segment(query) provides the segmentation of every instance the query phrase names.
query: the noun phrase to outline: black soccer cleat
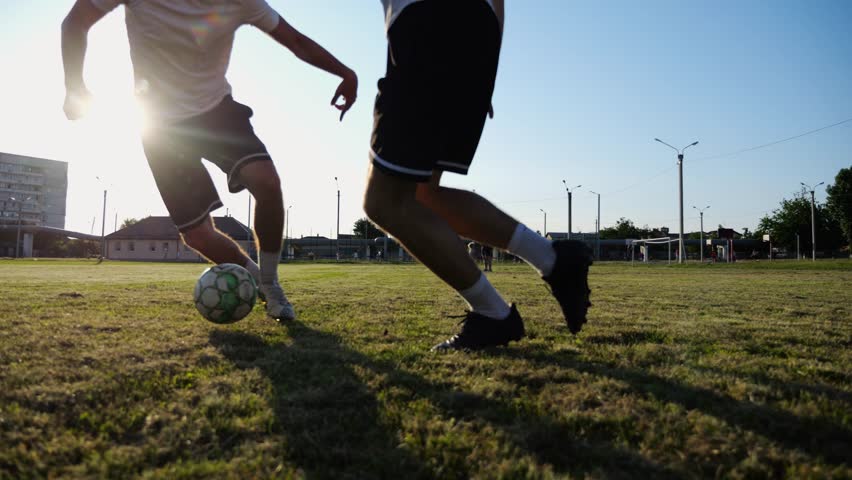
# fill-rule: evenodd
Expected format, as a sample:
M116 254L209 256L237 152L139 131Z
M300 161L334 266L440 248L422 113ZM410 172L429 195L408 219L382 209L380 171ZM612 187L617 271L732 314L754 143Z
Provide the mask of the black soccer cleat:
M494 319L474 312L468 312L460 323L462 327L461 332L433 347L431 351L468 350L477 350L489 347L500 346L506 346L511 341L519 341L525 334L524 323L513 303L508 318L501 320Z
M574 334L578 333L586 322L587 309L591 307L590 298L591 291L588 285L588 272L593 260L591 249L582 242L575 240L555 240L552 245L556 253L556 262L550 275L542 278L550 287L552 294L559 303L570 331Z

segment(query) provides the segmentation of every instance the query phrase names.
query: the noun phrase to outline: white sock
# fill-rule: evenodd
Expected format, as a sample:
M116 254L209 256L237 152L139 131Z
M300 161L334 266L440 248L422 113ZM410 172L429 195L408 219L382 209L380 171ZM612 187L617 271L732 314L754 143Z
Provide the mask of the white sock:
M458 292L468 304L471 310L475 312L490 318L502 320L508 317L511 311L510 307L494 288L483 273L473 286Z
M508 252L523 259L539 272L542 277L545 277L551 273L555 264L556 258L556 253L552 246L552 242L544 237L529 229L524 225L519 223L511 239L507 248Z
M260 277L261 283L267 284L276 283L278 280L278 268L280 256L280 252L269 252L259 251L260 271Z
M260 269L258 265L253 261L249 258L244 266L247 269L254 279L257 285L261 284L260 283Z

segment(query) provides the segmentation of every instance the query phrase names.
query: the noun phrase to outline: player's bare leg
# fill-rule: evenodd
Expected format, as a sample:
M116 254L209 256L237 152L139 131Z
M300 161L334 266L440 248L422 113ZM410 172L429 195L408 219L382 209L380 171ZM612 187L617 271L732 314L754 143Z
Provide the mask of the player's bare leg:
M479 348L496 345L504 345L511 341L520 339L524 336L523 322L515 307L507 304L491 284L468 253L466 247L457 234L444 218L417 200L417 184L409 180L390 175L371 166L364 206L367 214L377 224L398 239L409 252L440 278L458 292L471 308L465 319L465 326L459 334L436 346L434 350L449 350L461 348Z
M518 222L481 196L473 192L440 186L441 172L436 172L428 183L417 183L416 197L419 202L436 213L446 221L454 231L460 235L480 243L503 249L507 247L517 226Z
M239 265L243 265L251 261L241 247L233 240L215 227L209 214L207 218L197 225L186 230L181 233L184 241L187 245L212 262L217 264L226 263L233 263Z
M458 235L444 218L418 201L416 194L417 183L389 175L371 166L364 204L365 211L372 221L401 241L408 251L445 282L457 290L462 290L474 284L482 273L468 253Z
M258 258L260 266L259 279L259 287L263 298L267 303L267 312L271 317L281 320L295 320L295 311L281 288L278 278L278 267L281 253L284 217L283 199L280 180L272 161L256 161L247 164L240 169L240 179L256 200L255 215L255 234L257 241Z

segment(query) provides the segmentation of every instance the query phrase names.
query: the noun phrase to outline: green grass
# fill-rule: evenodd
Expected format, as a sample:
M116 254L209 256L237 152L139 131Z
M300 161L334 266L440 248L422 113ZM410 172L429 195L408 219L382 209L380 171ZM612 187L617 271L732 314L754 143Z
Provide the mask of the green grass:
M0 479L55 478L304 478L317 479L432 478L852 478L852 262L771 262L685 266L606 264L592 268L593 308L583 333L572 338L559 317L557 304L527 266L497 264L490 278L526 319L528 338L509 347L474 353L432 354L428 347L454 333L464 303L422 267L413 265L303 264L281 266L282 280L301 318L281 327L258 310L233 326L217 326L202 320L191 305L191 287L205 265L61 261L0 261Z

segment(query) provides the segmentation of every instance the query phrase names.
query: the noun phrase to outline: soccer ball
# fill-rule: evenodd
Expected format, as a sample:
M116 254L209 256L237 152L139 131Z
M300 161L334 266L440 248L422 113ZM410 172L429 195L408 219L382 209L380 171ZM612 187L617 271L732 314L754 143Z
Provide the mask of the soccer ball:
M254 278L245 268L236 264L225 263L208 268L203 272L196 284L194 291L194 301L197 309L203 317L212 322L219 324L233 323L245 317L253 308L257 299L257 288Z

